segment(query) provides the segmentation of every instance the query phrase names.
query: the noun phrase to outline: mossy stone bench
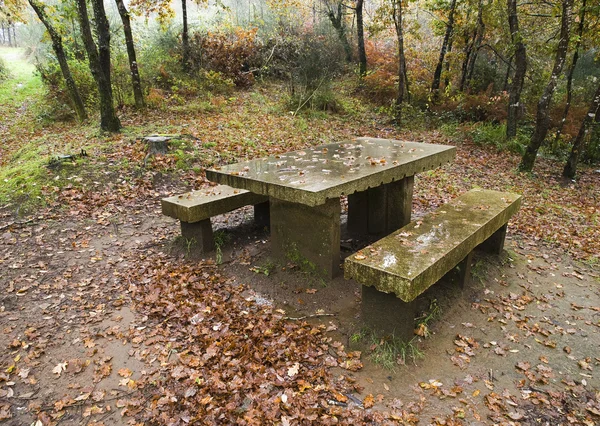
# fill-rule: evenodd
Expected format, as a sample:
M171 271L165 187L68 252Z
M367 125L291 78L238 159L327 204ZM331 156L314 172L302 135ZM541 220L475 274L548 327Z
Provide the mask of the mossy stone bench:
M412 222L373 244L346 258L344 266L345 279L354 279L363 285L362 309L364 324L383 334L392 334L405 340L412 338L416 309L415 299L457 266L461 285L465 285L469 278L472 251L476 248L499 254L503 248L507 225L510 218L520 207L521 195L487 190L473 189L419 220Z
M269 204L268 197L255 194L246 190L232 188L226 185L217 185L205 189L189 192L184 194L162 199L161 206L163 214L180 220L182 236L188 239L194 239L203 253L214 249L214 241L211 221L211 217L231 211L247 205L254 205L254 221L260 226L269 226Z

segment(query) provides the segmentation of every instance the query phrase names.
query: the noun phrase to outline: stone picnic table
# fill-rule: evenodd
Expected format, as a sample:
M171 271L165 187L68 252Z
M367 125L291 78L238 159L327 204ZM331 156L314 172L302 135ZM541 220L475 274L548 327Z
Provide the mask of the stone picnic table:
M332 278L340 274L340 196L348 195L348 230L355 233L381 235L390 233L410 223L414 174L436 168L453 160L456 154L456 148L451 146L365 137L252 160L206 170L206 175L209 180L270 197L271 237L272 254L279 259L300 258L311 262L319 273Z

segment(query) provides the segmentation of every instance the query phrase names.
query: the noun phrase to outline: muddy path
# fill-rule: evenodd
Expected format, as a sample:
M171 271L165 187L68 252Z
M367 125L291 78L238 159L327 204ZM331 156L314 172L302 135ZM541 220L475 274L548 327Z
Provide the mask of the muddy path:
M362 332L360 320L360 286L340 277L327 282L302 271L292 263L282 265L271 261L267 231L253 227L251 209L244 209L216 218L215 226L225 238L217 270L231 287L244 286L243 296L281 311L288 321L321 328L335 350L358 355L363 368L347 369L332 365L330 373L353 384L353 388L335 402L340 410L353 408L389 413L386 421L424 424L560 424L567 421L585 425L600 421L598 402L600 354L600 296L598 271L549 249L525 243L513 235L508 239L505 252L500 256L477 255L474 260L472 282L464 291L445 283L433 287L420 298L423 313L432 317L426 324L427 336L417 336L409 350L419 356L393 359L390 369L374 361L384 344ZM2 292L0 303L0 339L2 370L0 374L0 417L8 424L128 424L136 414L127 401L133 395L138 396L138 405L151 404L152 398L136 385L146 377L164 374L161 366L177 361L173 354L160 358L169 348L168 341L154 346L151 336L144 335L151 322L131 298L132 274L148 256L159 256L167 261L191 264L214 263L181 240L177 222L161 216L157 204L150 201L132 213L114 213L110 217L78 218L76 214L47 218L3 231L0 235L0 257ZM346 256L351 253L353 242L346 238L342 247Z

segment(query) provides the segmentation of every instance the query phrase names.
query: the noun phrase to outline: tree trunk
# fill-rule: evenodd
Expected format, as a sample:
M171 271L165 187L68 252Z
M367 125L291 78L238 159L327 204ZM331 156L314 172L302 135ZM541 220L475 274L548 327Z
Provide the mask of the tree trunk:
M449 13L448 22L446 26L446 30L443 41L435 71L431 87L431 91L433 95L434 100L439 97L439 90L444 60L452 34L454 26L454 15L456 7L456 0L452 0Z
M579 15L579 21L577 31L577 36L574 51L573 58L568 71L567 76L566 95L567 93L566 103L560 123L556 133L556 141L560 139L570 108L572 100L572 83L574 71L575 70L579 55L579 49L581 45L581 40L583 35L585 14L586 4L586 0L582 0L582 3Z
M397 125L401 125L402 113L402 105L404 101L405 91L405 87L407 86L406 71L406 64L403 39L403 19L402 0L392 0L393 16L398 45L398 92L395 104L396 109L395 114L395 120Z
M7 25L8 31L8 43L9 47L12 47L12 43L11 28L11 24L10 20Z
M508 16L511 40L515 48L515 71L509 93L508 112L506 128L506 137L509 139L515 137L517 132L517 123L520 104L520 98L523 87L527 64L526 51L519 28L517 9L517 0L507 0Z
M575 178L577 166L580 154L584 147L586 139L593 121L599 119L600 109L600 84L597 89L587 114L583 121L577 136L574 142L568 159L563 170L563 177L571 179Z
M343 5L341 1L337 3L337 10L334 10L328 3L327 15L334 28L343 47L346 57L346 61L350 63L353 60L352 49L347 38L345 25L343 19Z
M101 4L102 0L92 0L99 43L99 48L97 48L92 35L87 9L86 0L77 0L77 9L80 22L80 27L85 48L88 56L89 67L98 87L100 102L100 107L101 121L100 126L102 130L117 132L120 130L120 121L116 115L113 103L112 90L110 79L110 40L108 22L105 15L102 16L104 9Z
M188 30L187 7L187 0L181 0L182 4L183 25L182 34L182 67L185 72L189 72L190 68L190 56L189 37Z
M510 74L512 69L512 63L514 55L510 55L508 63L507 66L507 70L505 76L503 87L503 91L506 92L508 91L509 87Z
M53 49L56 55L63 76L65 80L68 92L79 121L83 121L87 119L87 115L84 104L81 98L79 91L71 73L66 57L61 36L51 24L45 13L44 6L35 0L29 0L29 3L40 20L47 30L51 40Z
M127 10L123 0L115 0L122 20L128 56L133 90L136 108L140 109L144 108L145 105L140 76L139 75L135 49L132 34L129 12Z
M447 90L450 84L450 61L446 59L445 68L446 73L445 71L444 85L444 89ZM453 44L454 37L451 37L449 41L447 53L449 54L452 52Z
M483 20L483 0L480 0L478 6L478 12L476 32L475 33L472 51L468 61L467 66L465 84L463 87L469 87L472 79L479 50L482 44L485 31L485 24Z
M358 50L359 68L360 76L362 77L366 75L367 69L367 59L365 47L364 37L364 33L363 10L364 0L356 0L356 7L357 29L357 44Z
M560 37L554 65L550 79L537 105L536 124L535 131L519 166L519 170L524 171L532 171L538 151L546 136L550 125L549 107L553 97L559 77L563 69L569 42L571 17L573 0L562 0L562 11Z

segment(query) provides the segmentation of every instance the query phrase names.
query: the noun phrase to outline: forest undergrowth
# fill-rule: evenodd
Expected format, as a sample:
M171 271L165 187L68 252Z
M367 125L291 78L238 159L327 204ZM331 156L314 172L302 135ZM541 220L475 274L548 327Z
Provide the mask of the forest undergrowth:
M322 424L353 423L457 425L462 424L596 424L600 419L597 342L600 309L598 263L600 248L600 171L583 166L576 182L560 178L561 165L549 158L539 158L533 174L517 173L518 154L477 144L465 137L422 125L400 130L341 85L338 92L347 100L344 112L295 112L283 109L277 85L265 84L227 96L213 96L189 102L183 109L155 108L140 113L127 109L120 111L124 128L121 134L102 134L94 124L46 123L34 103L2 102L2 112L20 120L3 122L3 143L0 149L0 261L1 271L0 338L0 420L10 424ZM202 170L207 167L348 139L359 135L457 145L458 155L451 165L418 175L413 206L417 216L472 188L480 187L524 194L522 209L509 224L511 246L497 272L487 273L466 311L473 319L460 317L446 344L447 319L432 325L439 335L424 340L425 363L447 362L446 377L423 377L403 366L388 375L415 377L410 388L377 383L379 392L360 371L377 369L366 355L341 343L329 333L344 324L290 319L280 301L267 301L230 273L228 265L192 256L178 245L177 224L160 215L160 198L209 185ZM143 137L151 134L173 135L167 155L149 156ZM477 363L490 353L503 377ZM240 245L235 262L244 266L251 241ZM448 351L426 350L432 340ZM283 282L293 276L278 272Z

